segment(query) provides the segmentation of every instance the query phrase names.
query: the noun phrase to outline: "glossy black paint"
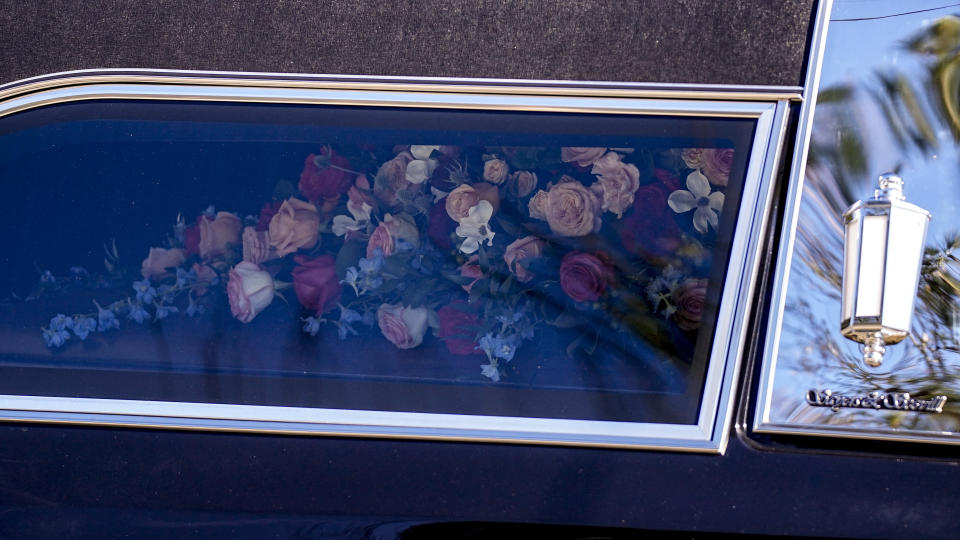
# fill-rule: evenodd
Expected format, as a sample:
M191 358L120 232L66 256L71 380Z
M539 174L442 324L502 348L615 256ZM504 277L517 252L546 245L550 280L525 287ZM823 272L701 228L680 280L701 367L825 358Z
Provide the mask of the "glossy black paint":
M0 428L0 497L3 509L0 531L8 535L90 536L115 535L127 528L135 531L168 530L175 523L211 521L223 528L259 519L286 520L301 537L312 538L306 531L320 524L455 521L525 522L669 530L868 537L954 537L957 519L952 498L960 473L956 462L873 456L760 450L734 438L724 456L514 445L448 443L25 425L6 425ZM43 515L44 528L30 521Z

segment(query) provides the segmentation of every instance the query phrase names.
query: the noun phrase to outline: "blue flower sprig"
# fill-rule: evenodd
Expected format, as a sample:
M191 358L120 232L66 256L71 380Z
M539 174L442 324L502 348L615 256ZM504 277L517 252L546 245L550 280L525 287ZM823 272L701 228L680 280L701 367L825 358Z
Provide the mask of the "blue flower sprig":
M104 306L95 301L96 311L71 315L58 314L51 318L49 326L41 328L43 340L50 349L63 347L73 336L84 342L91 333L98 332L102 333L120 327L120 316L141 324L150 321L160 321L181 310L174 303L181 294L187 293L188 303L184 311L190 317L200 316L206 308L196 300L193 290L198 286L207 287L218 284L219 278L215 277L213 281L198 281L196 272L192 269L176 268L176 283L155 285L147 278L131 283L134 294Z

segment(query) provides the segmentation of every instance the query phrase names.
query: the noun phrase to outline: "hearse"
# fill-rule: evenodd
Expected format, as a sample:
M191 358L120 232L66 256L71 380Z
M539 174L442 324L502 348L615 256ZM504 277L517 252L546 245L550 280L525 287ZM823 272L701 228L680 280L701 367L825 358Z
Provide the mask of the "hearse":
M939 2L761 1L309 3L111 2L67 4L6 3L0 21L0 259L0 536L7 538L711 538L725 535L884 538L955 538L958 534L960 394L960 7Z

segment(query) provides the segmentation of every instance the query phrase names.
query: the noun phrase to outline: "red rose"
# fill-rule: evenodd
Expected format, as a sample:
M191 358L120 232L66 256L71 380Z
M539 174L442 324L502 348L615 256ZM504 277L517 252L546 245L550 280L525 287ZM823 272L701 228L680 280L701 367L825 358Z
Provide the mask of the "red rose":
M185 248L188 254L199 255L200 233L199 223L203 216L198 216L196 219L195 224L186 228L184 232L184 240Z
M659 183L640 187L635 195L633 210L622 221L620 232L622 244L627 251L648 259L656 259L673 255L681 245L681 232L674 219L674 214L667 205L668 189Z
M298 255L293 257L298 266L292 271L294 291L299 302L308 309L315 310L320 314L330 310L337 304L340 298L341 289L335 269L335 260L333 256L324 255L313 258Z
M483 354L476 348L475 333L475 327L479 325L479 319L477 314L467 309L468 304L461 300L455 300L449 305L444 306L437 311L439 326L438 335L444 342L449 352L458 355L468 355Z
M676 310L673 316L677 326L683 330L694 330L700 327L708 284L706 279L697 279L691 278L686 280L672 292L671 299Z
M597 300L613 280L613 270L609 265L596 256L581 252L570 252L563 257L560 268L560 283L563 290L570 298L578 302L593 301Z
M324 199L336 198L347 191L352 184L352 174L340 169L350 169L350 163L344 157L336 155L330 150L329 155L325 149L320 155L311 154L306 158L304 168L301 174L298 187L301 193L313 203Z

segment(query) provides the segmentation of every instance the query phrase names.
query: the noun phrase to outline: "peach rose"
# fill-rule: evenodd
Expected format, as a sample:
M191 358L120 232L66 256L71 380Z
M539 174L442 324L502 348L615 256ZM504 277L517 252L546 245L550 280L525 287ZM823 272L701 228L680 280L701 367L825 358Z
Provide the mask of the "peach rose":
M710 183L719 186L727 186L734 153L734 149L703 149L701 170L704 176L706 176Z
M415 223L408 217L404 215L396 216L387 213L383 220L370 236L366 251L366 258L372 258L377 248L381 249L385 257L391 255L395 252L397 240L403 240L409 243L414 248L419 247L420 243L419 231Z
M413 185L406 178L406 172L408 164L415 158L408 152L401 152L392 159L382 164L377 173L374 182L374 195L389 206L394 206L397 202L397 192L403 189L406 189Z
M428 310L422 307L416 308L392 304L382 304L376 312L376 319L383 336L400 349L408 349L416 347L421 344L428 326L429 314Z
M591 172L599 176L599 181L591 187L601 198L601 209L615 213L619 219L623 213L633 205L635 193L639 188L639 171L635 165L623 162L617 153L610 152L595 162Z
M148 257L142 260L141 273L144 278L153 279L162 277L168 273L167 269L180 266L186 259L186 252L182 249L177 248L169 249L154 247L149 250Z
M475 206L481 200L485 200L489 202L493 208L494 212L498 209L500 197L497 187L489 183L483 182L471 185L465 184L460 185L448 194L445 200L445 208L450 218L459 223L468 217L469 209Z
M697 148L686 148L681 153L681 157L685 164L688 168L697 169L702 166L703 158L703 149Z
M510 174L507 184L508 191L515 196L521 198L525 197L531 193L537 187L538 179L535 173L528 171L518 171Z
M592 191L576 181L571 182L567 181L552 186L548 192L545 207L545 216L551 231L561 236L576 237L598 232L602 224L600 217L601 211L601 202Z
M201 296L205 295L208 291L208 287L218 282L219 281L219 277L216 271L211 266L204 264L194 263L191 268L195 273L197 277L196 284L193 288L193 291L196 295Z
M244 261L237 264L229 273L227 292L232 314L243 323L248 323L268 306L273 300L275 288L273 279L268 272L264 271L256 264Z
M259 231L254 227L244 227L242 238L243 248L243 260L255 264L259 264L265 261L279 258L276 248L271 245L269 231Z
M507 177L509 166L503 159L489 159L484 165L483 179L487 182L497 185L501 184Z
M527 269L520 263L524 260L541 256L545 242L536 236L527 236L516 240L507 246L503 258L508 267L513 273L518 281L524 283L531 281L535 276L532 272Z
M542 220L546 220L546 206L548 198L548 193L543 190L538 190L536 194L532 197L528 203L528 208L531 218Z
M319 216L315 205L292 197L284 201L276 215L271 219L268 230L271 245L277 249L277 256L282 257L303 248L309 249L314 247L318 241L319 225Z
M607 150L606 148L588 147L561 147L561 159L565 162L575 162L582 167L588 166L605 154Z
M199 254L206 259L224 255L229 244L239 244L241 239L242 221L235 215L228 212L218 212L212 220L205 217L198 221L199 234Z

